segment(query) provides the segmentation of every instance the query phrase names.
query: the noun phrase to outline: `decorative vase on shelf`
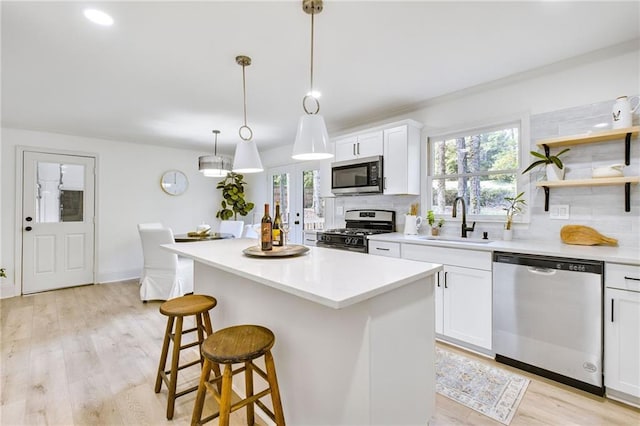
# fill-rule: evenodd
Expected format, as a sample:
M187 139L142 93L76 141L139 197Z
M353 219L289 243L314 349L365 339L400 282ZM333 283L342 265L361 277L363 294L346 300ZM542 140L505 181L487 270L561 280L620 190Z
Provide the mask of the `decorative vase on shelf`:
M566 168L564 166L561 170L556 164L552 163L546 165L546 172L547 180L550 181L556 181L563 180L564 178Z
M616 100L613 106L612 115L612 128L615 129L627 128L632 126L632 115L637 110L640 105L640 98L636 96L629 98L626 96L619 96ZM633 108L631 105L631 99L635 99L636 104Z
M506 241L511 241L513 237L513 230L511 229L504 229L503 232L503 240Z

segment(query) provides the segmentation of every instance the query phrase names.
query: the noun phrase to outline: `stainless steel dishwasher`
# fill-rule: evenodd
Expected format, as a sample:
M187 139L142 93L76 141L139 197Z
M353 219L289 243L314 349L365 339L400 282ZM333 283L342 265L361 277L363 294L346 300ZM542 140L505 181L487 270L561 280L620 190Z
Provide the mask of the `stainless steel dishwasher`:
M603 262L595 261L501 252L493 252L493 345L497 361L546 377L600 396L604 395L603 374Z

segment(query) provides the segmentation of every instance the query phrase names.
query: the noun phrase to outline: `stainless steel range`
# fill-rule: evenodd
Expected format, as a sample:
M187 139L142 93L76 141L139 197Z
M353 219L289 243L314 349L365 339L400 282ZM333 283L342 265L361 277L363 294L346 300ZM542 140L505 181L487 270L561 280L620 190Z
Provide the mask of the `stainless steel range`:
M367 236L377 234L395 232L395 211L381 210L347 210L345 216L346 228L332 229L317 234L317 241L316 245L320 247L327 247L366 253L368 252L368 245Z

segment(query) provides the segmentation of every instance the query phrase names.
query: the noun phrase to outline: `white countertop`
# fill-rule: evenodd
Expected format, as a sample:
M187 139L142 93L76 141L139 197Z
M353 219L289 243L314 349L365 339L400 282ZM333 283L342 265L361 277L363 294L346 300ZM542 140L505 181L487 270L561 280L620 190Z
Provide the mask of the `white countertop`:
M178 254L283 291L329 307L339 309L379 295L434 274L442 269L442 265L418 262L394 258L388 258L328 248L311 247L308 253L297 257L281 258L258 258L245 256L241 250L256 244L256 239L230 239L224 240L169 244L164 247Z
M635 265L640 265L640 249L625 247L568 245L559 241L514 240L510 241L495 240L488 243L473 243L477 239L469 238L468 242L443 241L450 236L444 236L439 239L428 239L428 235L405 235L401 233L391 233L370 236L368 240L416 244L467 249L479 251L501 251L543 255L604 261Z

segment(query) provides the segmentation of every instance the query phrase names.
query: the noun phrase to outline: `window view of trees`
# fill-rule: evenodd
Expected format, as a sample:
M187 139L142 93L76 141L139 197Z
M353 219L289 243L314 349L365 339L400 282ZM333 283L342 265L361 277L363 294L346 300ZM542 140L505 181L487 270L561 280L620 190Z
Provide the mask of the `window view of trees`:
M284 173L273 176L272 187L273 200L274 206L277 201L280 205L281 209L282 220L286 221L287 214L289 213L289 173Z
M437 213L443 214L450 213L454 199L459 195L464 198L469 214L484 215L503 215L504 197L513 196L517 193L518 152L519 148L519 127L517 125L461 136L430 141L431 160L430 165L432 185L432 209Z

